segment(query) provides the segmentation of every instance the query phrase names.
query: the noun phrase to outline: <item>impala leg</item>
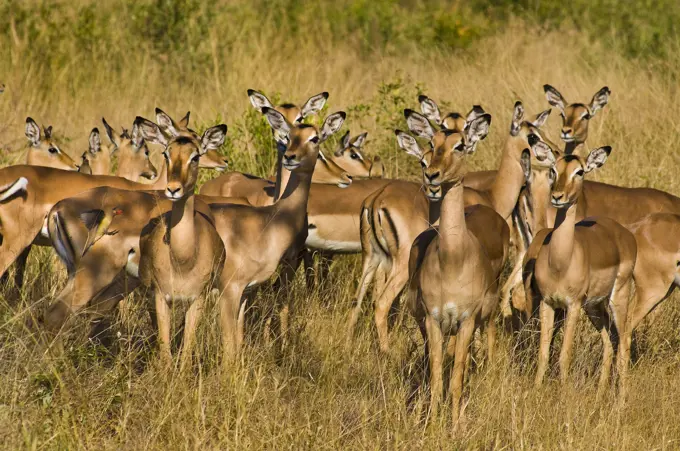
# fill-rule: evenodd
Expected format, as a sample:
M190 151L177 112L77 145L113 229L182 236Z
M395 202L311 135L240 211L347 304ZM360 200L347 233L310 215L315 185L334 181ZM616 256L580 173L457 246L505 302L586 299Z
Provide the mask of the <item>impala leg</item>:
M643 281L639 282L636 278L636 298L630 312L630 327L632 332L642 321L657 305L670 296L674 287L674 283L669 287L658 283L654 285Z
M180 370L183 371L191 362L194 344L197 326L200 319L203 313L204 307L204 300L202 296L195 299L185 314L185 323L184 327L182 351Z
M632 333L631 320L628 314L631 297L632 283L632 278L625 283L621 284L620 288L613 293L611 306L614 322L618 336L618 345L617 370L619 377L619 395L621 399L625 399L625 393L630 356L630 352L632 337Z
M455 357L452 377L450 379L449 389L452 399L452 422L454 429L458 428L460 419L462 392L464 381L465 370L468 355L475 328L475 320L469 317L460 327L457 334Z
M333 260L333 254L326 252L321 252L319 255L319 261L318 268L317 277L319 288L323 288L327 283L328 277L330 273L330 268L332 264Z
M240 332L238 324L242 292L242 288L234 284L232 285L227 285L221 294L219 301L220 309L220 319L224 359L223 365L227 368L234 362L238 353L242 339L239 339Z
M170 335L171 319L171 313L169 305L160 289L154 289L154 293L156 316L156 322L158 326L158 340L161 360L166 364L171 364L172 359Z
M567 309L566 322L564 332L563 342L559 360L560 370L560 378L562 383L566 382L568 378L568 374L571 361L574 338L580 312L581 304L572 304Z
M365 257L363 262L362 275L357 290L353 307L347 325L347 331L348 339L351 340L362 309L362 304L367 292L368 288L373 280L379 263L377 262Z
M487 321L486 331L487 333L487 346L488 360L489 364L493 364L495 357L495 351L496 333L497 329L495 320L496 314L494 311L489 317Z
M539 308L540 322L540 345L538 359L537 371L535 381L535 385L541 385L548 367L550 348L554 331L554 319L555 313L554 308L544 301L542 301Z
M381 351L388 352L389 348L388 327L387 321L389 312L392 305L404 288L408 279L408 272L398 268L407 268L407 265L395 265L392 269L391 274L387 281L382 294L375 302L375 322Z
M439 403L442 399L443 391L443 336L438 322L433 319L430 315L426 315L425 323L427 338L426 349L429 353L430 395L430 406L431 416L435 417L438 411Z
M602 340L603 348L602 366L598 386L597 399L599 400L604 392L610 377L613 354L613 348L610 333L610 329L611 325L604 305L597 305L586 308L587 315L594 327L599 331Z
M514 291L520 288L522 281L522 267L524 256L524 252L519 252L516 258L510 275L504 284L501 290L501 312L504 319L508 319L512 316L511 295L514 300Z

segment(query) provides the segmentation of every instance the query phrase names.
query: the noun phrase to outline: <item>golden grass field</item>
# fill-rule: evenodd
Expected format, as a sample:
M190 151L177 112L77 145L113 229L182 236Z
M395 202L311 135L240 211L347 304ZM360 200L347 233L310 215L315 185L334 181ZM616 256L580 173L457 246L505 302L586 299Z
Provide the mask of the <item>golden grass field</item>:
M478 363L470 373L465 429L452 436L448 412L427 422L422 413L423 391L410 411L405 400L421 381L422 339L409 314L392 330L390 355L378 353L371 315L367 311L353 346L345 343L345 323L360 271L360 255L337 258L326 286L307 294L301 276L295 288L297 331L289 349L281 357L253 331L237 366L224 374L220 369L217 312L212 304L199 330L200 363L186 375L168 371L159 364L148 338L153 334L139 292L111 322L113 345L107 350L86 340L86 326L76 328L60 358L44 353L37 335L23 327L25 316L45 306L65 283L65 270L48 248L33 248L21 305L15 308L0 303L0 441L5 449L177 449L291 448L296 449L358 448L585 449L680 449L680 309L675 295L666 301L652 321L648 319L637 331L637 358L631 370L627 404L617 404L614 390L600 402L594 401L601 350L600 337L583 317L577 336L570 382L562 387L553 374L541 389L532 387L536 352L514 352L518 344L508 334L500 334L496 362L484 362L484 352L476 352ZM245 91L250 87L298 103L319 91L330 91L329 110L346 109L351 133L369 131L366 154L382 156L389 176L416 179L420 171L417 162L399 151L392 130L405 127L401 109L417 107L417 93L425 93L440 102L444 109L465 112L478 103L494 116L490 133L471 160L471 169L495 168L515 100L522 99L529 114L548 109L541 86L547 82L558 88L569 101L588 101L602 85L611 87L610 104L591 121L589 146L612 145L612 160L593 178L625 186L652 186L680 196L678 143L680 104L677 87L680 59L649 62L627 58L570 27L548 32L515 19L501 32L480 38L463 50L434 52L414 46L368 57L352 42L327 42L312 33L307 41L287 42L263 28L262 35L218 47L219 30L212 30L205 45L216 50L196 71L142 49L124 61L102 63L101 68L75 58L59 67L46 67L30 57L25 43L3 34L0 80L7 88L0 96L0 144L2 164L22 163L25 153L24 121L27 115L53 128L64 149L74 157L86 150L88 132L105 118L112 124L130 127L136 114L152 118L156 105L176 117L191 109L193 126L200 128L222 121L228 124L230 140L225 148L234 170L266 174L273 157L265 122L252 112ZM272 293L261 292L255 307L266 310L272 303ZM556 110L548 123L554 139L560 122Z

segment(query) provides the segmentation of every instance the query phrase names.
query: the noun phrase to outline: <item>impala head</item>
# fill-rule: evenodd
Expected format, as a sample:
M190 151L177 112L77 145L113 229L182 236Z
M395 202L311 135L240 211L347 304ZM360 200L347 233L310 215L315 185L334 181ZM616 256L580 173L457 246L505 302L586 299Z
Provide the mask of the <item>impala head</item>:
M319 145L340 129L346 117L346 113L342 112L333 113L326 118L320 129L312 125L306 124L297 124L292 126L279 111L264 106L263 112L275 133L284 139L287 144L282 161L284 167L289 170L301 172L312 173L317 163L319 152Z
M463 127L463 131L443 130L435 133L428 121L424 116L411 110L404 111L410 130L419 136L430 139L430 149L422 150L413 137L399 130L395 131L400 148L420 159L423 175L423 181L427 190L426 195L432 201L439 201L443 197L442 184L449 184L456 186L461 184L466 173L465 156L474 153L477 143L487 136L491 121L491 117L488 113L478 114L478 110L473 109Z
M578 103L568 103L561 93L551 86L546 84L543 88L549 104L559 109L562 119L562 126L560 134L561 139L567 143L571 143L580 144L586 141L588 134L588 127L590 119L595 115L597 111L605 107L608 102L611 92L607 86L600 89L593 97L590 104Z
M366 178L371 176L371 169L372 163L363 156L361 149L367 136L367 131L350 140L350 134L348 130L342 137L338 148L333 155L333 161L343 168L353 176Z
M547 141L540 129L546 123L551 111L550 109L541 112L532 119L525 119L525 113L523 105L521 101L517 101L514 106L509 138L506 142L506 150L509 155L519 160L524 151L529 149L538 141Z
M79 172L84 173L89 169L91 174L98 175L107 175L110 173L111 165L111 160L113 153L118 149L114 146L102 145L100 135L98 128L93 128L90 134L88 142L88 150L82 155L83 163L80 164ZM82 167L86 165L87 169Z
M311 115L316 114L323 109L329 96L328 92L323 92L312 96L304 103L301 108L291 103L285 103L275 107L268 98L260 92L249 88L247 92L251 103L255 109L264 114L264 108L268 108L273 109L281 113L290 126L300 123L307 117ZM284 152L286 147L285 136L280 135L275 129L274 136L279 152Z
M551 203L553 207L560 208L567 208L576 203L581 194L583 185L584 175L589 172L602 166L606 161L611 151L611 147L606 146L592 150L586 159L577 155L565 155L557 159L552 166L551 171L551 179L552 183L551 196Z
M442 118L441 115L440 110L436 102L430 98L424 95L420 95L418 98L421 108L422 113L427 119L441 127L442 129L458 131L462 131L467 119L457 112L451 112Z
M119 169L118 174L131 180L136 181L141 177L152 179L157 176L157 171L151 162L149 149L142 135L139 125L133 124L132 132L131 134L125 129L119 134L102 118L108 139L114 149L110 153L119 152L118 161Z
M351 185L352 181L352 176L346 171L332 160L328 158L319 150L313 176L313 182L323 184L335 184L341 188L345 188Z
M226 137L227 125L221 124L207 129L201 137L184 135L173 137L168 141L157 125L141 117L137 117L135 123L144 139L150 142L164 146L163 155L168 166L168 180L165 192L166 197L174 202L193 195L197 181L200 157L210 150L216 150L222 146Z
M194 138L200 140L201 138L195 131L189 128L190 111L178 122L175 122L169 115L159 108L155 109L157 124L165 135L171 138L182 136ZM219 172L226 170L228 166L228 162L227 158L223 156L215 149L211 149L200 157L199 167L203 169L213 169Z
M78 166L71 157L62 151L57 144L52 141L52 126L44 127L42 135L40 128L32 118L28 117L26 121L25 133L30 145L27 158L27 165L43 166L66 170L78 170Z

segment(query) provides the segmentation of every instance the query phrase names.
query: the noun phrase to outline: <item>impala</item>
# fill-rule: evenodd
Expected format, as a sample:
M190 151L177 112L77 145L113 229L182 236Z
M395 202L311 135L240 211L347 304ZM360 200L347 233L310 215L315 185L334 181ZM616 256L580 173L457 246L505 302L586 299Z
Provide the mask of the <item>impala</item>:
M467 124L463 133L446 130L442 139L433 144L432 150L421 156L423 168L423 181L430 203L441 202L439 227L426 229L416 238L411 247L408 275L410 280L408 304L418 324L425 341L425 352L429 359L431 402L432 413L435 414L443 392L443 349L445 336L455 336L455 357L449 392L452 399L452 415L454 426L458 425L467 354L476 326L488 326L488 348L491 357L495 340L495 314L498 304L498 292L499 280L508 249L509 231L506 220L491 208L480 205L465 208L463 181L465 173L465 155L474 152L474 143L486 135L490 121L489 114L482 114ZM519 161L528 166L529 152L524 149Z
M371 282L376 278L376 285L374 289L375 321L381 349L385 351L389 348L387 318L390 307L402 292L407 282L410 245L417 236L437 219L428 214L427 205L422 200L415 202L422 195L415 186L394 183L364 200L361 217L363 264L362 275L357 290L355 305L348 324L349 332L353 331L361 310L362 303ZM516 102L508 138L502 154L500 168L490 187L486 190L479 191L468 189L466 205L482 204L491 207L507 220L512 213L525 179L521 158L524 151L541 138L539 129L548 117L549 110L541 113L532 121L524 120L524 109L521 102ZM435 133L427 118L411 110L406 110L405 114L409 127L416 135L430 140L434 146ZM414 150L410 152L420 158L417 145L409 144L407 140L400 140L400 144ZM481 113L476 107L468 114L468 122Z
M537 371L535 381L537 385L542 383L547 367L554 326L554 311L558 308L566 310L566 323L559 362L561 382L567 381L576 326L582 307L601 335L603 343L603 360L599 383L599 393L604 389L609 379L613 354L613 343L618 339L618 366L621 387L623 388L628 365L631 329L628 324L628 312L637 250L635 238L631 232L611 218L589 217L577 223L577 203L582 192L584 175L603 165L612 148L603 147L591 151L587 159L576 155L566 155L554 161L551 171L552 179L550 202L557 210L554 229L544 229L537 233L524 259L523 280L528 299L540 302L541 335Z
M52 126L47 127L43 127L43 133L41 134L40 128L32 118L28 117L26 121L25 133L30 145L27 155L26 165L42 166L74 171L78 169L78 167L70 156L63 152L57 144L52 140Z
M264 107L263 112L276 134L287 141L286 151L282 156L283 165L292 173L280 198L273 206L255 207L239 205L211 205L216 227L225 245L226 260L219 284L223 290L219 303L225 363L231 360L240 348L243 338L243 324L245 304L242 300L244 290L264 283L272 276L287 253L297 253L304 242L304 233L307 228L307 201L320 144L333 134L343 125L345 112L334 113L327 117L320 129L304 124L291 125L279 111ZM279 325L282 336L286 338L288 312L290 308L288 296L280 310L280 320Z
M611 91L605 86L595 93L589 104L579 103L568 103L559 91L550 85L546 84L543 87L548 102L559 110L562 118L562 127L560 133L560 138L567 144L563 152L567 155L576 152L580 154L587 154L587 150L581 146L586 142L588 134L588 128L590 120L595 116L596 112L605 107L608 102Z
M168 177L164 195L173 202L171 211L150 223L148 228L143 231L140 242L141 255L139 265L139 274L142 284L150 289L153 294L159 337L161 355L168 363L171 359L170 337L171 321L171 307L178 302L189 302L185 317L182 366L190 360L196 327L202 314L206 291L212 286L213 275L221 273L224 262L224 247L211 218L205 216L196 209L194 191L198 176L200 157L210 149L215 150L221 147L226 136L227 126L222 124L207 129L199 140L192 136L174 136L167 142L157 125L139 116L135 122L141 129L145 139L166 146L163 154L166 161Z

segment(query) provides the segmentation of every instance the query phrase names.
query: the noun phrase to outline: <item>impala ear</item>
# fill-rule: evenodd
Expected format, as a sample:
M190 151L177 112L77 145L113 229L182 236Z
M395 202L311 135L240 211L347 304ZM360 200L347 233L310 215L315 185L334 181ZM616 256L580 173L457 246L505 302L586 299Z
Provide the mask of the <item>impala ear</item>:
M89 152L94 155L101 150L101 145L100 134L98 128L93 128L90 134L89 139Z
M524 109L523 105L521 101L517 101L514 106L513 115L511 125L510 134L513 136L517 136L521 128L521 126L524 116Z
M309 98L301 108L301 113L302 119L312 114L316 114L323 109L329 96L329 92L323 92Z
M33 147L37 147L40 143L41 139L40 132L40 128L37 124L31 117L27 117L26 122L25 130L25 134L29 141Z
M116 134L112 128L102 116L102 122L105 128L105 129L107 136L110 141L116 148L119 147L120 141Z
M51 125L47 127L43 127L45 138L46 140L50 140L52 136L52 131L53 129Z
M227 130L227 125L223 124L221 124L208 128L203 134L201 140L201 155L202 155L211 150L217 150L223 145L226 138Z
M550 115L552 110L548 109L538 114L535 119L531 122L533 126L537 128L541 128L547 121Z
M484 114L486 114L485 110L479 105L474 105L466 117L466 122L469 123Z
M593 97L590 104L590 114L593 115L599 110L603 108L608 102L611 92L608 87L605 86L598 91Z
M548 144L543 141L538 140L531 147L532 152L536 160L541 166L548 167L552 167L556 162L556 157L551 148Z
M147 119L137 116L133 124L132 140L136 147L140 146L143 140L156 144L162 145L163 147L167 147L168 141L160 130L159 126Z
M183 118L182 118L178 124L178 126L182 129L187 129L189 125L190 116L190 112L189 110Z
M398 146L408 154L414 156L420 160L422 160L424 153L420 147L415 139L410 135L400 130L395 130L395 134L397 137Z
M343 151L349 147L350 145L350 134L349 129L342 137L340 140L340 144L337 151L333 154L338 157L342 155Z
M608 157L612 150L610 146L605 146L592 150L588 156L584 170L586 172L590 172L595 169L601 167L606 161Z
M435 101L424 95L420 95L418 98L420 105L422 114L429 120L437 124L441 124L442 122L440 110L438 106Z
M560 92L549 84L545 84L543 87L548 103L553 106L559 109L563 114L568 103L564 98Z
M273 130L275 139L275 140L280 151L288 145L290 130L290 125L282 114L278 111L272 108L264 106L261 110Z
M155 109L157 123L160 128L162 132L173 138L179 136L179 128L177 125L169 115L159 108Z
M467 154L472 154L476 150L476 146L478 142L486 138L488 134L491 122L491 115L487 113L481 115L465 125L466 135L465 148Z
M404 115L406 119L409 130L417 136L423 138L430 140L433 138L435 132L427 118L425 116L410 109L404 109Z
M531 160L530 153L528 149L524 149L521 155L520 160L520 164L522 168L526 182L529 182L531 177Z
M346 118L346 113L342 111L329 115L325 120L321 128L319 143L323 142L339 130L342 126Z
M263 113L262 109L266 107L274 109L274 106L265 95L258 91L252 89L248 89L247 93L248 93L249 98L252 105L256 110Z
M355 148L357 149L361 149L367 137L368 132L365 132L355 137L352 141L350 145Z

